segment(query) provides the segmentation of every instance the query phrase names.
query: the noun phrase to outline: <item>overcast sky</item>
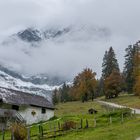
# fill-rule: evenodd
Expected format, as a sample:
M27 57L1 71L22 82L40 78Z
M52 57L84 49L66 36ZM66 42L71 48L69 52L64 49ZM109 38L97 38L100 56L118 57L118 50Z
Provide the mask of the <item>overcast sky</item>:
M56 75L58 74L62 76L71 77L84 68L89 67L96 71L99 77L101 71L102 59L105 51L111 46L113 46L117 55L121 69L123 68L125 49L129 44L133 44L140 39L140 0L0 0L0 40L1 42L11 35L16 33L21 30L26 28L31 27L37 28L42 30L45 29L56 28L60 29L66 27L73 26L75 30L70 34L62 37L56 40L43 41L40 45L40 47L34 48L30 46L26 43L19 41L13 44L6 46L0 45L0 63L14 68L19 71L27 74L48 73ZM102 29L105 29L105 35L102 30Z

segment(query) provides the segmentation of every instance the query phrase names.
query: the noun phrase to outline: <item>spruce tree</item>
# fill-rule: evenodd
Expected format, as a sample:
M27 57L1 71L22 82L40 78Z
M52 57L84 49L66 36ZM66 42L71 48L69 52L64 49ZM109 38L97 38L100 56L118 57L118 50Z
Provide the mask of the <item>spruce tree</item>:
M134 92L133 91L133 88L135 83L136 71L137 67L140 67L138 66L137 65L137 57L139 53L139 46L137 42L136 44L132 46L133 45L129 45L128 48L127 47L125 51L126 51L124 67L124 71L123 72L125 80L126 86L126 90L130 93Z
M116 57L115 53L112 47L110 47L109 51L106 51L103 59L102 70L102 78L105 79L109 76L110 76L110 75L114 70L119 72L119 67Z
M126 53L125 58L124 71L123 71L125 79L127 91L130 92L132 92L134 82L133 75L134 60L133 47L132 45L129 45L128 48L125 49Z
M107 70L108 71L107 65L108 57L108 51L106 51L103 59L102 68L102 77L105 79L107 76L107 72L108 74Z

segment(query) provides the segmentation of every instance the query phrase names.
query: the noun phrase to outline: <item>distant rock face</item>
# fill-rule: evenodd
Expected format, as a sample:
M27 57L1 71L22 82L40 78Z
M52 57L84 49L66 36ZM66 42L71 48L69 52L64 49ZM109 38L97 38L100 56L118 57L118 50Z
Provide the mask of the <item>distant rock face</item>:
M64 34L68 33L70 30L69 28L65 28L60 30L52 29L47 30L43 31L38 30L38 29L29 28L27 29L26 29L22 31L17 33L17 35L21 40L29 42L40 42L41 40L55 38Z
M80 26L74 25L76 26L69 26L62 28L46 28L42 29L32 28L27 28L18 32L19 33L14 33L5 39L2 43L2 44L6 46L9 45L15 45L19 40L19 43L28 43L33 47L39 47L41 42L44 41L52 40L53 38L53 41L57 41L56 40L61 42L72 41L85 41L89 40L96 41L105 40L110 37L111 33L111 32L108 28L92 26ZM21 41L23 42L20 42Z
M89 38L94 40L107 38L109 37L111 33L109 29L107 28L103 28L91 26L79 26L81 27L74 26L70 26L68 27L59 29L53 28L49 29L45 29L39 30L41 29L28 28L17 33L13 35L15 37L14 40L16 37L23 41L31 43L38 43L44 40L55 39L59 37L60 39L66 35L65 41L68 40L72 40L70 41L77 39L85 40ZM81 38L82 37L84 38Z
M25 41L31 42L35 41L36 42L41 41L42 37L41 39L41 35L40 31L31 29L32 28L29 28L25 30L21 32L20 32L17 34L19 38Z
M52 92L55 88L59 88L63 82L61 83L62 80L57 80L55 81L53 78L52 81L48 81L52 79L47 78L47 76L43 75L39 75L30 77L26 77L17 73L2 66L0 66L0 87L11 88L9 89L19 90L25 92L31 93L44 96L51 100ZM58 81L58 84L57 82Z

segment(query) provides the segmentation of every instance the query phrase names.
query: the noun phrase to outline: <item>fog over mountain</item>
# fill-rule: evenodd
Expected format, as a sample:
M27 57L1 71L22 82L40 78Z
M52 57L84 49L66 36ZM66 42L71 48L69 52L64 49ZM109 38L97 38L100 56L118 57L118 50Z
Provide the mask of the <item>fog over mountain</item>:
M132 0L93 0L39 0L7 0L3 1L0 1L0 15L1 19L0 26L0 64L13 70L26 75L46 74L54 76L61 76L67 79L72 79L74 75L85 67L89 67L96 71L99 78L101 71L102 59L105 51L111 46L113 46L116 52L120 65L121 69L123 68L124 58L124 51L127 46L134 43L140 39L140 34L139 29L140 21L138 17L140 16L139 0L132 1Z

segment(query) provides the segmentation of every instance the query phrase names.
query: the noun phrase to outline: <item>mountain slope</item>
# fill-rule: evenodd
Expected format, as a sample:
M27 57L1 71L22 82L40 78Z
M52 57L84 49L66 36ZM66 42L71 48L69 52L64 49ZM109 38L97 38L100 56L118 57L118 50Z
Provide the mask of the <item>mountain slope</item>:
M7 38L3 42L2 44L7 45L13 44L17 42L18 40L22 41L26 43L30 43L30 44L35 47L40 45L39 44L40 42L52 39L57 40L57 39L61 41L67 41L84 40L91 39L96 41L102 39L100 40L110 37L111 33L109 29L104 27L90 26L81 25L83 26L74 25L76 26L70 26L62 28L50 28L46 29L46 28L41 29L33 28L27 28L18 32L19 33L14 33Z
M52 91L56 88L59 88L59 86L50 86L46 84L33 84L32 82L26 81L19 79L23 76L21 76L18 74L17 73L17 77L16 79L14 75L14 77L10 75L10 71L8 75L8 73L6 73L6 69L5 67L5 71L1 69L0 72L0 86L2 87L11 88L9 89L19 90L25 92L33 93L34 94L41 95L46 97L50 100L51 99L51 95ZM1 67L2 69L2 66Z
M16 34L15 35L22 40L28 42L39 42L43 40L52 39L63 35L69 32L71 30L68 28L64 28L59 30L58 28L58 30L54 29L50 29L42 31L38 29L28 28L24 30L19 32Z

